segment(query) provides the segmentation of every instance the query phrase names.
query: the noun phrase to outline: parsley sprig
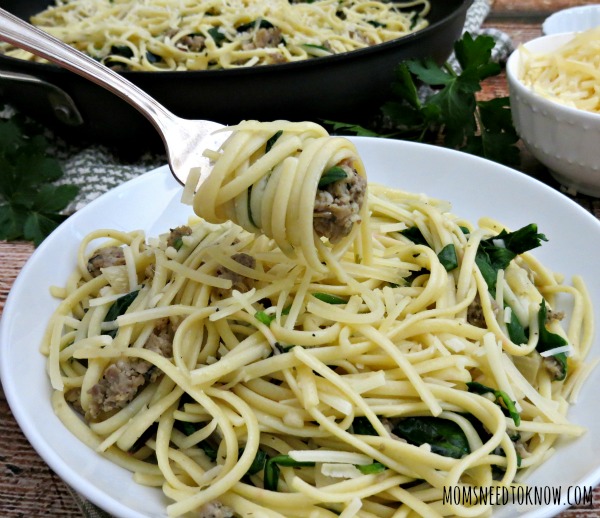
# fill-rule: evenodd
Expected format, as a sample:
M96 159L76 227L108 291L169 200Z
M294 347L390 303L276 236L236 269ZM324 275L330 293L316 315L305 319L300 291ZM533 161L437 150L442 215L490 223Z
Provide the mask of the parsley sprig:
M43 128L16 115L9 119L0 119L0 240L31 240L36 246L60 224L67 216L60 213L78 193L78 187L71 185L56 185L56 181L63 176L62 168L57 160L48 156L48 141L43 135Z
M453 46L461 70L457 73L447 62L439 66L432 58L421 60L408 60L399 64L395 71L395 80L392 86L392 98L380 108L381 115L373 126L369 128L350 123L327 121L335 131L366 136L382 136L438 144L488 158L509 165L517 165L519 161L519 151L516 145L519 139L513 124L508 97L501 97L486 101L477 100L476 94L481 91L483 80L501 73L501 66L491 59L495 39L484 35L473 38L468 32Z

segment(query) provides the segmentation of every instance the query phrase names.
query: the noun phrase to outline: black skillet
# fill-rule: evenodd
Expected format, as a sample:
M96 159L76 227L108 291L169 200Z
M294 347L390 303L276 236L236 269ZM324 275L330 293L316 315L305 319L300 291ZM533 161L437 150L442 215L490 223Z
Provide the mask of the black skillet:
M327 119L348 122L361 122L388 98L394 68L403 59L430 56L441 62L448 57L463 28L467 9L473 0L431 0L430 24L428 28L394 41L348 53L306 61L241 69L174 72L122 72L126 77L146 91L174 113L184 118L213 120L225 124L231 124L246 119L271 120L280 119L317 121ZM134 154L150 149L161 149L162 144L148 121L124 101L94 84L54 65L24 61L0 55L0 99L10 103L23 112L35 117L74 143L100 143L115 146L123 152ZM54 0L0 0L1 7L25 20L52 4Z

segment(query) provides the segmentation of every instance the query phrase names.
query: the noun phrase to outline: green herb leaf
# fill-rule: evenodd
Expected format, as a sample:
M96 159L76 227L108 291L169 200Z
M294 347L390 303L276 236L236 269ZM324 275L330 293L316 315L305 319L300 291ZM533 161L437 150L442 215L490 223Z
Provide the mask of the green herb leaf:
M349 123L337 122L329 120L325 120L324 123L330 125L333 133L344 134L351 134L361 136L375 137L382 136L376 131L362 127L364 126Z
M473 39L470 33L466 32L461 39L457 41L454 47L456 57L463 70L476 70L479 81L498 74L501 70L500 64L490 61L491 54L496 42L490 37L485 37Z
M303 44L299 45L304 49L309 56L318 57L323 57L327 56L332 55L332 51L324 46L311 44Z
M33 203L37 210L43 213L53 213L63 210L76 195L78 191L78 187L71 185L62 185L56 186L47 184L40 187L34 198Z
M461 149L468 137L477 131L477 122L475 116L476 103L475 94L481 88L472 71L465 70L462 74L451 81L443 88L429 98L428 102L438 107L440 119L444 120L443 142L448 147Z
M253 21L240 25L236 27L237 32L246 32L252 30L256 30L261 28L265 29L272 28L275 26L267 20L263 19L258 19Z
M162 56L161 56L150 51L146 51L146 58L149 63L157 63L163 60Z
M296 346L295 344L285 345L279 344L281 343L276 342L275 344L275 348L281 353L283 354L288 352Z
M357 469L363 474L377 474L382 472L387 469L385 465L381 463L377 462L373 462L372 464L364 465L356 465Z
M203 451L211 461L215 461L217 458L218 451L208 440L204 440L197 444Z
M276 318L275 314L268 314L263 311L257 311L254 315L256 319L262 323L267 326L270 326L271 322Z
M422 60L410 60L405 63L409 71L418 79L424 83L433 86L448 85L452 83L454 78L454 75L443 69L431 58L427 58Z
M441 263L448 272L458 267L458 259L455 247L453 244L448 244L437 254ZM430 247L429 243L426 240L421 231L418 227L414 226L401 231L401 234L418 245L422 245Z
M527 343L528 339L526 330L519 320L515 313L511 309L511 316L510 321L506 324L509 337L513 343L518 344L522 344Z
M407 102L411 106L417 110L422 106L418 96L418 91L416 85L411 76L411 72L407 63L402 63L396 68L395 75L398 80L392 84L392 89L396 94Z
M207 31L217 46L220 47L225 40L227 39L224 33L220 31L221 30L217 27L212 27Z
M270 462L275 463L282 466L291 467L308 467L316 465L314 462L297 461L288 455L281 454L283 455L278 455L270 459Z
M280 470L277 464L272 462L269 460L266 464L264 470L264 482L263 482L265 490L274 491L278 491L278 482L280 474Z
M15 240L24 237L24 230L25 222L27 219L27 212L25 208L6 203L2 203L0 206L0 239L7 240Z
M137 296L140 290L135 290L118 298L111 306L108 311L105 317L104 322L111 322L117 319L117 317L124 314L133 302ZM114 338L116 336L117 330L110 330L101 334L106 334Z
M355 417L352 423L352 433L360 435L378 435L375 429L369 420L365 416Z
M538 343L536 349L540 353L568 345L568 342L561 336L548 330L546 326L547 314L547 308L545 300L542 300L538 314L539 336ZM562 352L551 356L557 363L556 375L552 378L556 381L563 381L567 375L567 358L566 353Z
M505 97L484 101L477 101L479 116L480 134L471 136L463 150L473 154L484 156L494 161L514 166L519 165L520 159L519 151L516 145L519 140L518 135L513 125L509 97Z
M59 225L67 216L60 213L78 193L78 188L71 185L55 185L54 182L62 177L63 173L58 161L47 156L48 142L42 134L43 128L16 115L9 119L0 121L0 239L11 240L24 239L33 241L36 246Z
M279 130L271 137L270 137L266 144L265 153L267 153L271 150L273 146L281 136L283 134L283 130Z
M265 467L268 457L267 453L259 449L256 454L255 457L246 474L249 475L253 475L262 471ZM244 449L243 448L239 450L239 456L243 453Z
M282 454L271 458L266 462L264 470L264 487L266 490L277 491L279 475L280 473L279 466L294 467L311 467L316 464L313 462L304 462L296 461L288 455Z
M422 233L420 229L416 226L410 227L399 232L414 243L420 245L429 246L429 245Z
M348 175L342 167L338 166L334 166L329 169L323 173L318 183L318 188L321 189L335 182L348 177Z
M134 54L132 49L129 46L125 45L113 45L110 50L110 54L127 58L132 58Z
M476 254L475 261L481 272L485 280L491 294L495 295L496 290L495 288L498 271L506 268L509 264L516 256L540 246L542 241L547 241L546 235L538 233L538 229L536 224L530 224L514 232L508 232L504 230L495 237L481 241Z
M43 213L32 211L27 216L23 225L23 236L26 240L31 241L37 246L42 242L47 235L48 235L66 218L59 215L46 215Z
M459 459L470 453L470 449L468 441L463 431L455 422L441 418L426 416L421 417L408 417L401 420L394 426L393 433L406 440L411 444L418 446L425 444L430 444L432 452L445 456Z
M500 405L507 410L510 416L513 420L516 426L520 426L520 416L516 408L516 403L512 400L510 398L506 392L494 389L478 382L467 382L468 391L474 393L482 395L488 393L493 394L496 400L496 403Z
M441 263L447 271L451 271L458 267L458 260L454 244L448 244L438 253L438 257Z
M322 301L327 303L336 305L341 304L345 304L348 302L347 299L331 294L325 293L313 293L312 295L316 298Z
M516 145L519 139L513 124L508 96L480 102L475 95L482 90L482 81L501 73L501 66L492 60L492 50L496 42L489 36L483 35L473 38L468 32L453 46L461 69L456 73L447 62L440 66L434 59L408 60L399 63L394 73L394 81L391 87L392 96L380 107L381 117L374 117L373 128L340 122L328 123L358 135L374 132L378 135L443 145L509 165L516 165L519 161L519 151ZM384 128L385 134L377 129Z
M189 436L196 432L198 429L196 425L196 424L189 422L176 420L174 426L175 428L183 433L187 436Z
M183 245L183 238L180 236L174 240L172 247L176 249L175 250L179 251Z
M321 45L309 44L302 44L301 47L311 49L316 49L326 51L329 53L331 53L332 52L325 47Z

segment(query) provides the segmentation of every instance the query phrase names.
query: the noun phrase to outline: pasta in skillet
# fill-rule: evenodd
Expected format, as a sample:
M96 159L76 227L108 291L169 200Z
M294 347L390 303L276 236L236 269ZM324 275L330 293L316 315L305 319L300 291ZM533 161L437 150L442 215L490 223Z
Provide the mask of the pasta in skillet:
M53 288L61 299L43 340L56 414L79 439L132 473L137 482L162 489L169 500L168 516L210 516L218 510L223 516L302 517L482 516L490 512L490 501L469 506L443 504L443 488L461 484L477 486L509 485L550 456L559 438L580 436L585 430L567 419L567 411L593 364L585 361L593 339L592 307L583 281L576 277L571 285L539 263L530 251L546 239L533 224L513 232L487 217L474 226L454 215L446 202L370 184L364 229L340 256L324 245L319 251L327 268L314 271L301 255L285 254L269 236L250 233L231 222L214 224L198 218L157 238L146 239L142 232L94 231L81 242L77 268L64 288ZM558 299L566 297L572 302L567 315L559 314ZM362 253L367 237L372 251L365 260Z
M221 69L292 62L352 51L395 39L425 28L430 7L429 0L410 0L397 2L354 0L328 0L306 1L271 0L262 1L242 0L205 0L201 2L188 0L57 0L56 4L31 18L32 23L78 49L110 66L124 69L153 71ZM23 50L4 48L8 55L25 59L38 59Z

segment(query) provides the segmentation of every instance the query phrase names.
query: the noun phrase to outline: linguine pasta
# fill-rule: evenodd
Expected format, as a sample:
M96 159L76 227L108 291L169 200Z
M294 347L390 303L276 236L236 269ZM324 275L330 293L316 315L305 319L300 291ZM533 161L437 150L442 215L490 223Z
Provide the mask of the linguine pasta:
M465 505L443 503L443 489L461 484L478 487L510 486L552 454L559 439L580 436L585 429L569 421L567 412L592 365L585 362L593 337L592 307L583 281L576 276L571 285L537 261L529 250L545 239L532 224L514 232L485 217L476 226L455 216L444 201L370 184L360 230L340 251L312 235L321 267L314 269L303 253L288 253L269 235L251 233L231 221L214 223L195 217L186 225L153 239L138 231L99 230L86 236L80 247L75 270L65 287L52 290L62 300L52 317L42 345L53 390L52 401L59 418L84 443L131 472L138 483L161 488L168 500L168 516L209 516L218 509L222 516L311 517L484 516L490 512L490 501ZM216 162L231 164L220 178L235 170L239 148L224 146ZM225 188L219 183L207 212L218 211ZM508 254L509 261L497 271L490 266ZM556 312L567 300L568 314ZM536 244L522 244L531 236Z
M232 132L219 151L205 153L214 164L208 178L201 182L193 198L194 213L212 223L233 221L249 232L261 232L273 239L279 248L291 257L301 254L312 270L324 270L320 251L324 244L320 238L325 235L333 245L332 253L339 256L355 238L360 229L358 224L366 215L366 204L362 203L366 186L366 172L355 147L347 138L329 136L325 129L315 123L279 121L269 123L246 121L224 129ZM339 174L344 180L343 186L328 192L323 184L327 177L340 180ZM317 191L322 196L321 210L315 210ZM187 188L193 187L193 176Z
M202 1L180 0L57 0L56 4L31 18L33 24L89 55L117 68L146 71L222 69L291 62L347 52L393 40L428 26L426 17L430 9L429 0L410 0L397 2L354 0L289 1L285 0L206 0ZM39 59L24 51L8 47L4 49L6 55L26 59Z

